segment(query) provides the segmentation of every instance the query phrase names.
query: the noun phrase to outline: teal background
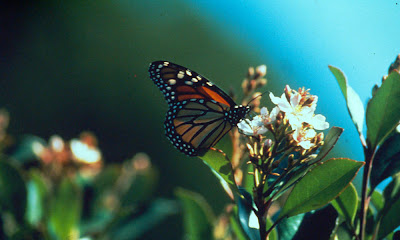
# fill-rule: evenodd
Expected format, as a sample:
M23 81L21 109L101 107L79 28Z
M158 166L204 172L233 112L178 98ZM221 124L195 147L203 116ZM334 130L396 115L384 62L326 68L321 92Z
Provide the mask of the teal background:
M150 62L158 60L167 60L188 67L206 76L225 90L232 88L238 92L248 67L263 64L268 66L268 84L266 89L279 95L287 83L294 89L304 86L320 97L317 112L326 115L331 125L346 128L332 156L363 160L363 155L357 134L347 113L340 90L328 68L329 64L341 68L347 76L352 87L357 91L364 103L370 96L372 87L385 75L390 64L400 52L399 37L400 7L397 1L279 1L197 1L193 0L153 1L71 1L67 2L35 1L31 3L7 3L1 10L0 106L9 110L11 117L9 132L14 135L34 134L47 139L55 133L66 139L77 137L81 131L90 130L98 137L100 148L103 152L106 162L118 162L131 157L138 152L146 152L161 174L157 195L172 198L174 189L179 186L201 193L209 201L216 212L220 212L229 200L223 192L216 179L199 159L186 157L175 150L164 136L163 122L167 106L161 94L148 76L147 69ZM175 216L159 225L158 231L152 231L146 238L155 238L173 239L181 236L180 216ZM269 98L263 98L266 105Z

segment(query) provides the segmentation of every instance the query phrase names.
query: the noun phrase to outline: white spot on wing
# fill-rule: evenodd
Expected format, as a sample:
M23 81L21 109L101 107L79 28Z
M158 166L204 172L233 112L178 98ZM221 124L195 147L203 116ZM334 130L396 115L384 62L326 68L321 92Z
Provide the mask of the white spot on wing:
M168 82L170 85L175 85L176 84L176 80L174 79L169 79Z

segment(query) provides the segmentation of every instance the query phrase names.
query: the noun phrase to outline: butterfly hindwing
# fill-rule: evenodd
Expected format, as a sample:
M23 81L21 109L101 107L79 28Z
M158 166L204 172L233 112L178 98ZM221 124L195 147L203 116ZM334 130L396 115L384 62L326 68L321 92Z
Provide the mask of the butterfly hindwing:
M165 125L166 135L176 148L187 155L194 156L198 155L210 148L220 140L232 127L229 121L226 121L226 117L223 105L213 101L206 102L202 99L191 99L191 100L174 103L167 113L164 125Z

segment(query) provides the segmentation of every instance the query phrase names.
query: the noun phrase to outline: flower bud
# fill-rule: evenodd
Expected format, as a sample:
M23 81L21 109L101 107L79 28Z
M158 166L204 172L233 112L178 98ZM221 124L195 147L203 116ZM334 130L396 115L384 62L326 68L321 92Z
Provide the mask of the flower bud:
M256 72L258 77L263 77L265 76L267 72L267 68L266 65L261 65L256 68Z
M286 85L284 91L286 99L290 102L291 94L292 96L292 91L289 85Z
M264 148L270 148L272 145L273 141L270 139L266 139L264 142Z
M257 80L257 83L256 88L260 88L267 84L267 79L263 78L261 78Z
M247 78L250 79L253 77L254 73L255 72L253 67L249 67L247 75Z
M291 153L288 157L288 166L293 166L295 162L294 159L294 155L292 154Z
M278 167L281 161L282 160L277 160L273 162L271 166L272 166L272 169L274 169Z
M316 141L317 144L321 142L321 140L322 142L324 138L324 134L325 133L321 132L315 137L317 138Z

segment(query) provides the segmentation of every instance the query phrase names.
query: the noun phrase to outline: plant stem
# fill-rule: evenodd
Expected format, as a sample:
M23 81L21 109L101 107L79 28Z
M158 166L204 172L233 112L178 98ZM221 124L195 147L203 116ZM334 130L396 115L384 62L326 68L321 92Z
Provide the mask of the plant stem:
M370 197L368 197L368 184L371 172L372 166L373 161L375 153L375 148L372 152L369 148L364 148L365 156L365 164L363 173L362 186L361 201L360 222L360 233L359 231L360 240L364 240L365 238L366 220L367 210L369 205L369 201Z

